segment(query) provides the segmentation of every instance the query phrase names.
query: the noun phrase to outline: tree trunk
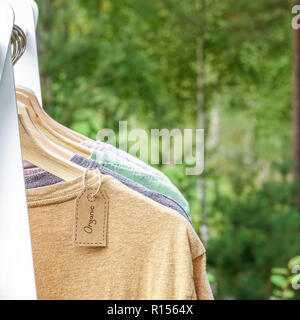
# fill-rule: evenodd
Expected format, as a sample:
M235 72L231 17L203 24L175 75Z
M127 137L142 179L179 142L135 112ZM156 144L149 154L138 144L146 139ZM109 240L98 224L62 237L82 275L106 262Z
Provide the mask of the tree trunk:
M300 180L300 29L294 31L294 63L293 67L294 75L293 106L293 144L294 172L295 180ZM297 204L300 213L300 193L297 198Z
M205 0L199 0L200 27L199 33L197 41L197 61L198 65L197 76L197 102L198 106L197 119L197 127L200 129L205 129L206 106L205 105L205 74L204 70L205 66L204 33L205 27L205 23L204 19L205 15ZM198 197L200 204L201 211L200 215L201 221L200 220L201 225L199 230L201 239L205 244L208 240L209 235L208 232L207 220L206 207L206 188L205 177L199 176L197 180ZM204 148L205 151L205 145Z

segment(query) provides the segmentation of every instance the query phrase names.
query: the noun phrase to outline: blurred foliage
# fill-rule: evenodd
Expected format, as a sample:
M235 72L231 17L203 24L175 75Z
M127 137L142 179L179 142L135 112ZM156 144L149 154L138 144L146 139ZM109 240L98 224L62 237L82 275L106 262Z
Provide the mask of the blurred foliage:
M300 273L299 275L300 267L300 256L298 255L289 260L287 267L283 268L273 268L271 271L272 275L270 277L270 281L274 286L273 295L269 298L272 300L287 300L294 299L297 292L299 297L299 292L294 290L299 290L300 282Z
M271 268L278 265L283 267L291 257L299 253L299 243L296 239L300 231L300 221L295 202L295 196L300 190L300 186L286 182L273 181L264 182L259 188L246 183L235 190L231 190L231 194L218 196L213 205L217 218L213 225L213 229L216 234L209 242L207 248L209 265L220 285L217 289L218 297L228 297L244 299L264 299L269 296L272 289L269 282L269 275Z
M275 267L284 267L290 258L300 253L298 237L300 229L300 214L296 211L293 199L299 187L291 182L292 163L291 124L292 57L291 4L284 0L242 1L230 0L223 1L206 0L205 11L200 14L199 1L157 0L152 1L138 0L111 1L107 0L37 0L40 11L38 31L40 65L44 105L47 112L60 122L94 139L100 128L110 128L118 132L118 120L128 120L130 128L143 128L147 130L154 128L197 128L197 48L199 38L204 40L205 62L206 139L216 142L206 146L206 162L203 177L206 183L206 208L209 221L210 237L207 247L208 257L208 270L213 283L216 298L234 299L269 298L273 291L269 277L270 270ZM197 192L197 176L185 176L185 165L170 166L159 166L181 190L190 203L195 229L199 230L201 223L199 196Z

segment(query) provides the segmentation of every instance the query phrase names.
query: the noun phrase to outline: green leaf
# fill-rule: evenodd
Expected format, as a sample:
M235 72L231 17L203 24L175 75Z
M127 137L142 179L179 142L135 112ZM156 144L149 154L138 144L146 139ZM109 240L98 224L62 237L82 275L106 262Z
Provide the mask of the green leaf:
M276 286L282 288L286 287L287 282L285 277L284 277L281 275L272 275L270 278L271 283L272 283Z
M299 255L295 257L290 260L289 259L288 265L289 269L292 269L294 266L299 265L300 267L300 255Z
M287 299L291 299L294 298L295 294L292 290L287 290L283 292L283 295L282 293L283 298Z
M274 274L288 275L289 273L288 269L284 268L272 268L271 272Z

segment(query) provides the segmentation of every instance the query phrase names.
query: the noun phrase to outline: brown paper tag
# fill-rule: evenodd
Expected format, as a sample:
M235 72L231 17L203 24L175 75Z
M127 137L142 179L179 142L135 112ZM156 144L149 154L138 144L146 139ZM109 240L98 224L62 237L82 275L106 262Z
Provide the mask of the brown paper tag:
M108 212L108 208L109 200L105 192L100 189L96 196L94 198L93 196L97 190L97 188L85 188L78 196L76 200L75 209L74 239L73 241L74 245L79 246L99 246L104 247L106 246L107 228Z

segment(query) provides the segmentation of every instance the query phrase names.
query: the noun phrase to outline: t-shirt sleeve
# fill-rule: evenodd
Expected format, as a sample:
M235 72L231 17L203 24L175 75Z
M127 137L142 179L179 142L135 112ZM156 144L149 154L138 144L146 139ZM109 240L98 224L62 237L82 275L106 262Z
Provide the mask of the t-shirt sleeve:
M203 254L197 257L193 260L193 275L195 290L194 294L193 299L200 300L214 300L213 296L209 282L207 277L206 268L206 255L204 252Z

